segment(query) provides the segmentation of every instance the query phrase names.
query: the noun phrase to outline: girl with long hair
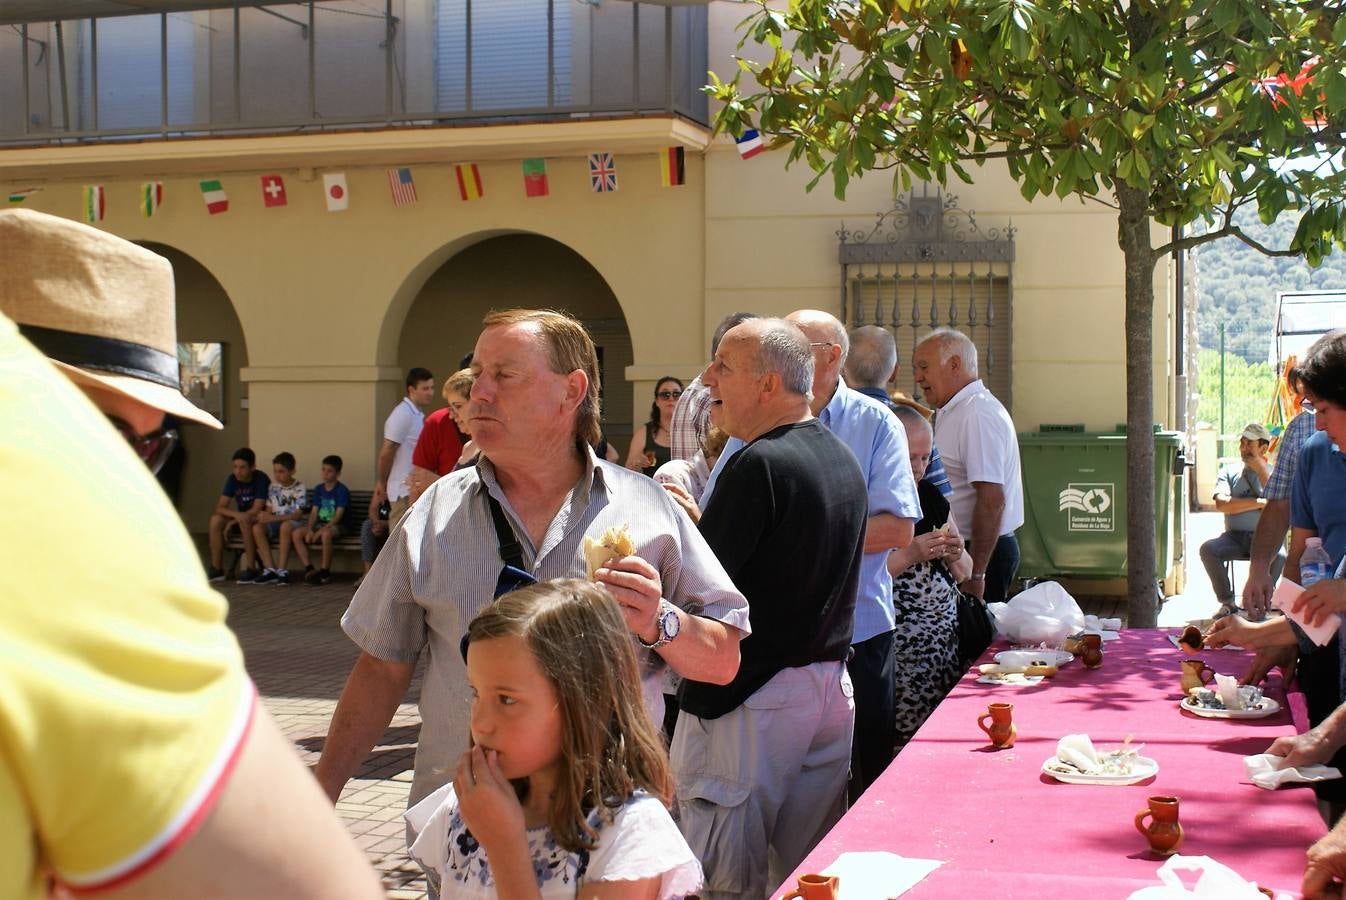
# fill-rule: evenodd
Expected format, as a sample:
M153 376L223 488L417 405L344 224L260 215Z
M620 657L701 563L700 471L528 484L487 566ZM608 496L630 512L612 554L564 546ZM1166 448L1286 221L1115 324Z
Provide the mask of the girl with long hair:
M671 376L666 376L657 381L649 420L634 431L625 466L652 476L658 468L671 459L671 446L670 430L673 414L683 390L683 385L680 380Z

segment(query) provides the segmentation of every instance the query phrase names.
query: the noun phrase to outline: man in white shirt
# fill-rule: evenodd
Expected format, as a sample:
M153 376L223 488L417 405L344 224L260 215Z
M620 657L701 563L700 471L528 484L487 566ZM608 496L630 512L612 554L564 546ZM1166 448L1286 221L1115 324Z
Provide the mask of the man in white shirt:
M1018 566L1020 552L1014 531L1023 524L1023 494L1017 436L1011 416L978 377L976 346L967 336L955 329L937 329L922 339L912 355L915 380L929 402L938 409L935 420L935 435L953 490L951 508L958 530L966 537L974 571L962 589L989 602L1004 602Z
M405 383L406 395L385 420L384 437L377 459L377 478L370 507L377 509L386 498L391 506L388 522L390 528L398 521L409 506L409 489L406 483L412 467L412 456L423 425L426 410L434 400L434 381L432 373L424 368L414 367L408 371Z

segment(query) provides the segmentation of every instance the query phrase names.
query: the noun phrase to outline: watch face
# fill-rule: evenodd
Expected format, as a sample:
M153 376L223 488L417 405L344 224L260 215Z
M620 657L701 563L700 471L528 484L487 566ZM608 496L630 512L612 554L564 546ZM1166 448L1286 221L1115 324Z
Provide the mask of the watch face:
M680 627L680 621L675 610L667 610L660 619L660 628L666 638L670 640L678 635Z

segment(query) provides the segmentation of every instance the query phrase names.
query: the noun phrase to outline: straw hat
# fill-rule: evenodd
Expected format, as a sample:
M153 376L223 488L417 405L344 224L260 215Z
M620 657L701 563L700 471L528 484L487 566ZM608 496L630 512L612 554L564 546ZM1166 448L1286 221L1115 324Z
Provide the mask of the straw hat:
M185 420L220 428L222 423L190 402L181 392L177 354L173 270L167 259L118 237L66 219L20 208L0 210L0 311L17 323L22 333L77 385L106 388Z

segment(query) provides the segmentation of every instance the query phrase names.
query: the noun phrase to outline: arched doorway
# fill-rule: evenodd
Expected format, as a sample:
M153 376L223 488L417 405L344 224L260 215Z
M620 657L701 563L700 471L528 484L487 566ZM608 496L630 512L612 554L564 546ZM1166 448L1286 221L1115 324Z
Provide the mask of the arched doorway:
M631 339L620 303L599 272L577 253L559 241L538 235L516 233L489 237L467 247L446 261L428 278L410 306L399 335L397 362L402 371L417 365L434 371L438 383L457 368L461 357L472 350L483 318L489 310L516 307L544 307L564 310L586 324L600 352L605 435L624 456L632 431L631 412L633 408L631 386L622 375L633 360Z
M239 375L241 368L248 366L247 351L241 324L230 299L218 280L196 259L170 246L151 242L141 242L143 246L167 258L173 267L176 293L177 336L180 344L221 344L220 417L225 427L219 431L188 423L179 425L185 457L177 477L177 491L167 485L188 531L204 534L210 513L216 504L225 478L229 473L230 458L234 450L249 443L248 411ZM269 472L269 459L257 461Z

